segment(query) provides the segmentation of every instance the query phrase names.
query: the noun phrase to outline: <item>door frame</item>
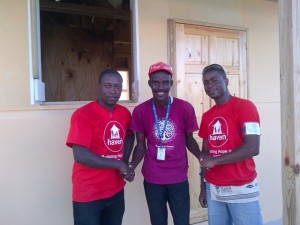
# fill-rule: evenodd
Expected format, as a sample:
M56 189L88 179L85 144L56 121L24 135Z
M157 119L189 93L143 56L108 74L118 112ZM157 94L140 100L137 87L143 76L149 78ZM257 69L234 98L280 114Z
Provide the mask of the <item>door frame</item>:
M192 25L205 26L214 28L227 29L233 30L242 31L246 33L246 35L243 40L245 45L246 45L246 49L244 53L246 57L245 62L243 62L244 66L241 73L243 77L242 80L244 80L244 84L240 84L243 86L243 91L240 96L243 98L248 99L249 93L248 82L249 84L248 58L249 60L248 51L248 43L247 39L248 35L248 29L242 27L225 25L194 21L174 18L172 19L168 19L167 22L168 27L167 38L168 43L167 41L168 46L167 51L168 60L170 64L173 68L173 81L177 81L177 75L176 48L176 23L183 24ZM174 82L173 87L172 85L171 93L173 96L177 96L177 83L178 82Z

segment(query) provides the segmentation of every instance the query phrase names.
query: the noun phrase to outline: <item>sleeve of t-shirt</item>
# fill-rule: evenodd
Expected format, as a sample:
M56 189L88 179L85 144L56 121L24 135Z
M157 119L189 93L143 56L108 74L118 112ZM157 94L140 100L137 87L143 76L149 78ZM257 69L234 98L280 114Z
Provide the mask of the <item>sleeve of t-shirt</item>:
M133 111L131 120L130 129L131 130L135 132L145 133L144 132L143 119L142 113L140 108L139 107L135 107Z
M125 112L126 119L127 123L126 121L126 136L132 135L133 133L133 132L130 128L131 121L132 117L130 112L127 108Z
M198 131L198 136L203 139L206 140L208 139L207 134L208 133L207 129L208 127L205 122L206 121L205 118L206 117L205 114L206 113L204 113L201 120L200 124L199 133Z
M195 111L192 105L191 104L187 104L185 108L184 117L185 115L185 122L186 132L193 132L198 130L198 125L197 123Z
M71 122L71 123L67 139L66 144L68 147L72 147L73 144L76 144L89 148L90 146L91 141L92 137L92 127L90 122L87 117L81 114L81 113L76 112L72 115Z
M250 133L251 134L260 134L260 119L258 111L256 107L253 103L249 101L246 101L238 105L237 110L237 116L239 125L241 128L242 137Z

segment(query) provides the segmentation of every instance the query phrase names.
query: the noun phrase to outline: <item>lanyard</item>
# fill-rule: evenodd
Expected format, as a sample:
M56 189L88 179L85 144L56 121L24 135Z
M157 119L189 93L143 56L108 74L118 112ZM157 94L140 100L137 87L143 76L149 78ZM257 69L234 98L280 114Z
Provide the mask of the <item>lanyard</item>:
M164 123L163 129L161 132L160 129L159 122L156 109L153 98L152 101L152 106L155 119L157 130L160 142L160 147L162 147L162 138L166 128L166 126L168 122L168 118L170 113L171 99L170 97L169 97L167 109L167 111Z

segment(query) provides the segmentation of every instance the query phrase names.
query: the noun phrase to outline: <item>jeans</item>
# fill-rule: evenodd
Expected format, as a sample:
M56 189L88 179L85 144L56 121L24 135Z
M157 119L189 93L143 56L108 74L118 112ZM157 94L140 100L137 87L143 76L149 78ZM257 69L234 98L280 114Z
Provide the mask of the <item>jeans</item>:
M206 196L208 207L208 219L209 225L230 225L234 224L235 225L262 225L263 222L261 214L261 210L259 201L255 201L246 203L227 203L211 200L210 187L209 183L206 183Z
M109 198L88 202L73 202L73 207L74 225L121 225L123 216L125 210L124 189L113 196Z
M173 219L174 225L189 225L190 203L189 189L189 185L188 181L183 182L174 184L161 185L148 183L147 181L144 181L144 185L145 193L150 215L151 223L153 225L168 225L168 215L167 204L168 202Z

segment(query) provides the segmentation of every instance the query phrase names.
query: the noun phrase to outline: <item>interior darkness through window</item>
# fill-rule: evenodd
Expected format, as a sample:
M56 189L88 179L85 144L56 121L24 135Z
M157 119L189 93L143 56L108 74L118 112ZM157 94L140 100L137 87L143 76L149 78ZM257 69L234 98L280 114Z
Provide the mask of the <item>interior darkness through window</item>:
M45 93L47 102L82 101L87 101L97 99L97 79L101 70L109 67L113 67L120 71L125 71L127 83L124 87L122 100L131 100L131 94L130 85L133 81L132 56L132 29L130 5L130 0L63 0L59 1L49 0L40 0L40 7L41 48L42 68L42 78L46 88Z

